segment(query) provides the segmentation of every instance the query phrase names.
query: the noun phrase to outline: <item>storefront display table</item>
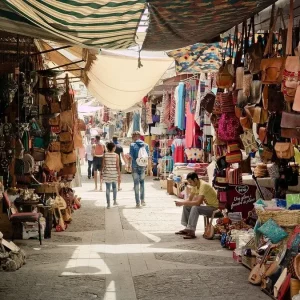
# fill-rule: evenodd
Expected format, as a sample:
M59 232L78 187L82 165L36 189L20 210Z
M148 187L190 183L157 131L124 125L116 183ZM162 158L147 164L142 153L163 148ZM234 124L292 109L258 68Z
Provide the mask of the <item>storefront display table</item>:
M261 187L270 188L274 188L275 184L275 179L268 177L264 178L257 178L258 182ZM253 180L252 175L243 175L243 184L248 185L255 185L255 181ZM297 186L289 186L289 191L294 192L299 192L300 190L300 177L299 177Z

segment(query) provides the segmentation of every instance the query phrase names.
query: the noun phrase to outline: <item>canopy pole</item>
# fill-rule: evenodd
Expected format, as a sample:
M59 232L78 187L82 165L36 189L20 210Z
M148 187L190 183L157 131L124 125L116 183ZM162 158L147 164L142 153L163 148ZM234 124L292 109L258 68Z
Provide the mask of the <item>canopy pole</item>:
M57 48L54 49L54 48L47 50L39 52L36 52L29 55L29 56L33 56L47 53L60 50L72 47L73 46L67 45L69 46L64 46Z
M80 63L85 61L83 60L78 60L80 61L76 61L62 65L57 66L52 68L47 69L47 70L51 70L59 68L64 67L75 64ZM68 71L67 69L66 71Z

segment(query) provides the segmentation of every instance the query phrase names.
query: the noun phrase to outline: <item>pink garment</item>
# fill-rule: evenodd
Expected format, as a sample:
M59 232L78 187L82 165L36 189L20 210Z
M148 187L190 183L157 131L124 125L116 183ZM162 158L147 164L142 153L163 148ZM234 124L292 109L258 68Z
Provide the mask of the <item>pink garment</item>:
M191 148L196 145L194 145L195 139L194 140L195 134L195 123L194 114L192 113L191 112L190 102L187 102L186 107L186 131L185 135L186 141L186 146L187 148Z
M184 163L184 149L183 145L181 146L176 146L175 149L174 162L177 163Z

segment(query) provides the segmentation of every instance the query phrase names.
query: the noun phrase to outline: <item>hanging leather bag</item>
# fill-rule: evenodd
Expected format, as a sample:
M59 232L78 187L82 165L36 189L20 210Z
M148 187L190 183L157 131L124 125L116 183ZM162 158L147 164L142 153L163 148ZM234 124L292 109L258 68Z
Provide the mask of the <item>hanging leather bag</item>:
M62 131L67 131L69 127L70 128L73 128L74 122L73 118L73 114L72 110L68 110L63 112L60 114L60 127Z
M61 132L59 135L60 142L69 142L73 141L73 136L71 132L67 131L68 132Z
M288 160L295 156L294 149L294 145L288 142L277 142L274 148L276 152L276 156L280 159L286 159Z
M45 164L50 171L54 171L59 172L63 167L63 165L61 159L61 153L59 152L48 152L46 153Z
M212 92L208 92L203 98L201 101L201 102L200 106L204 108L203 109L209 113L212 113L214 106L216 97L214 93Z
M74 151L70 153L62 153L61 156L62 162L64 165L74 163L76 162L76 152Z
M295 138L300 139L300 114L286 112L282 112L281 125L280 123L281 129L281 137L286 138Z
M258 74L260 71L260 67L261 61L263 57L263 48L260 42L255 42L255 26L254 17L251 17L251 20L249 26L249 30L248 39L250 36L250 31L252 28L252 40L251 45L247 50L245 55L244 64L245 69L249 71L252 74Z
M227 89L231 88L234 82L234 67L232 63L232 59L229 59L225 62L227 50L229 47L230 57L231 55L231 39L229 36L227 43L224 53L223 60L223 64L220 68L216 76L216 83L219 89L220 88Z
M60 145L60 151L63 153L67 153L72 152L75 148L74 149L74 145L73 141L69 142L61 142Z
M268 110L271 112L281 112L283 111L285 107L285 103L284 96L281 90L280 85L272 85L268 87Z
M262 83L265 84L281 84L283 71L285 66L285 61L286 59L282 57L272 57L274 58L269 58L263 59L262 58L260 67L262 74ZM273 23L273 25L269 33L268 41L265 49L264 56L265 57L269 55L272 55L272 46L273 34L275 30L277 20L280 15L282 15L282 9L278 8L275 19Z
M295 97L296 91L300 77L300 59L298 55L292 57L292 49L293 31L294 7L293 9L294 4L291 0L290 6L289 17L289 21L287 35L286 52L287 58L285 64L285 68L283 74L282 89L284 96L285 101L289 102L293 102Z

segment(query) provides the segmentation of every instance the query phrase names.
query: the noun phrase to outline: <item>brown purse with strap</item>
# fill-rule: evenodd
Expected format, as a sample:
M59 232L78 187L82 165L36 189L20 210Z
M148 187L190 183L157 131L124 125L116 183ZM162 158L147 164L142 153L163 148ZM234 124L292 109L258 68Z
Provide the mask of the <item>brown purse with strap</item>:
M50 171L56 171L56 172L60 171L63 167L63 165L61 159L61 153L59 152L48 152L46 153L45 164Z
M281 159L290 159L295 156L294 149L294 145L288 142L277 142L275 145L274 149L275 149L277 157Z
M60 142L69 142L73 141L73 136L71 132L67 131L68 132L61 132L59 135Z
M60 145L60 151L63 153L68 153L72 152L75 148L74 147L74 142L72 141L70 142L61 142Z
M61 153L61 156L62 162L64 165L74 163L76 162L76 152L74 151L70 153Z
M280 57L272 57L274 58L270 58L262 59L260 68L262 73L262 83L265 84L281 84L282 80L282 75L284 70L286 58ZM267 44L265 49L264 56L272 55L272 46L273 34L275 30L277 20L282 14L282 9L278 8L273 25L270 31Z

